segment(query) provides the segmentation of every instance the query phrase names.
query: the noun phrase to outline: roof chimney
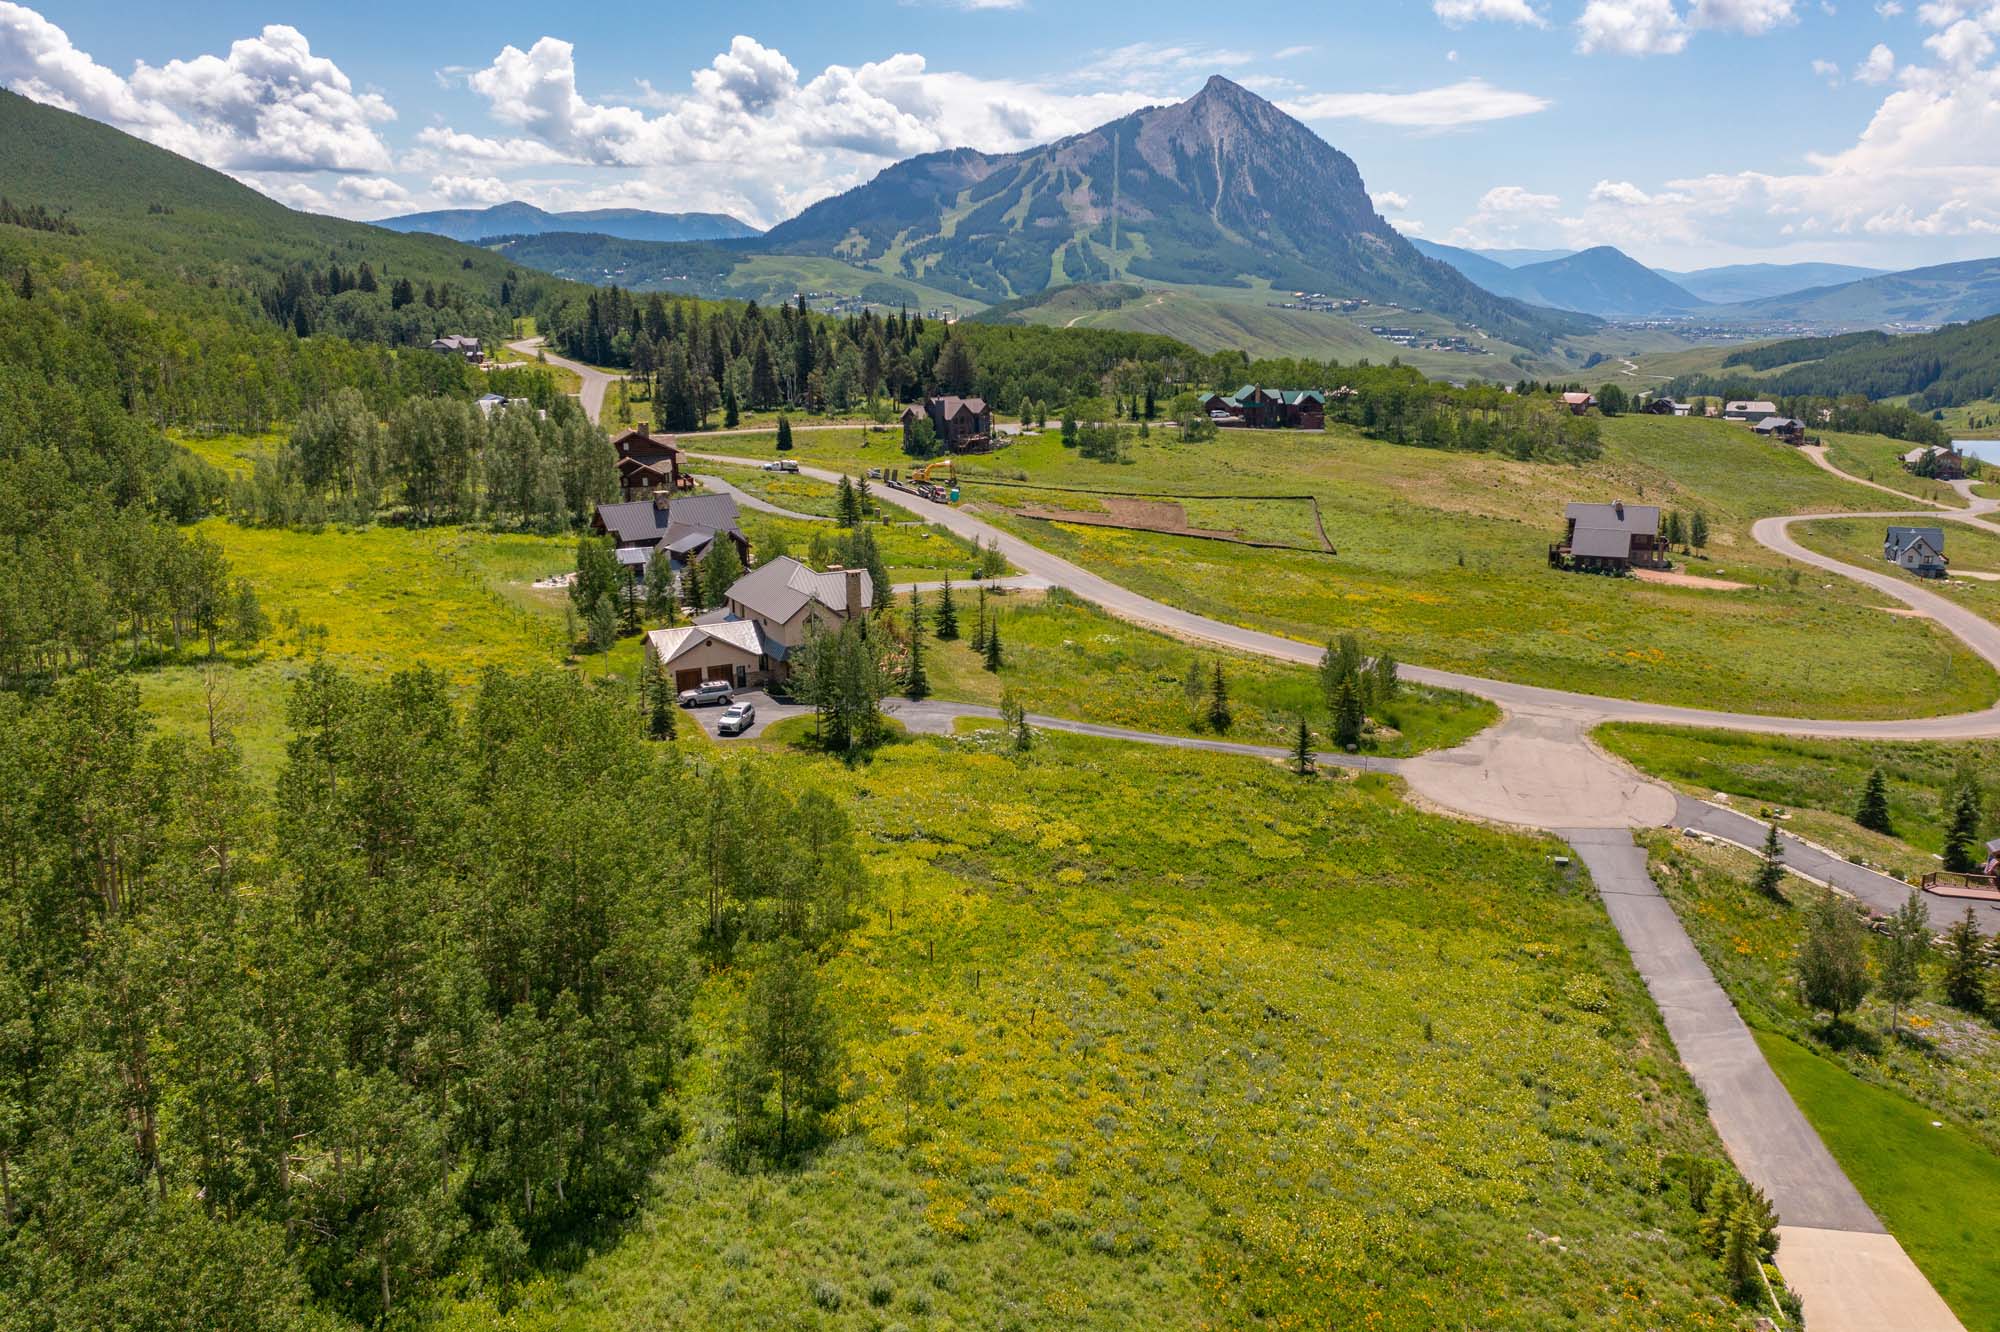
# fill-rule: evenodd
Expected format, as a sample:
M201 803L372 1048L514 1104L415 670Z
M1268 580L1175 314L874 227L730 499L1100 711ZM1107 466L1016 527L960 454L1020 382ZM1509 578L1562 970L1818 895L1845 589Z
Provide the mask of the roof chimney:
M636 433L642 436L650 436L650 421L644 420L635 421L633 429Z
M859 618L864 608L862 604L863 598L862 588L863 570L856 568L844 569L847 618L851 620Z
M660 513L666 513L670 508L672 496L669 490L657 487L652 494L653 507Z
M1622 499L1614 501L1614 511L1617 518L1622 521L1625 516L1625 507Z

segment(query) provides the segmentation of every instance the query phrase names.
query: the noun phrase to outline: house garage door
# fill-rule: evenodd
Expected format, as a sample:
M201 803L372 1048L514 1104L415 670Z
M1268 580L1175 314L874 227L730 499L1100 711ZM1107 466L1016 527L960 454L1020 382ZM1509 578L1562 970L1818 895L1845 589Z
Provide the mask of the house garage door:
M679 669L675 673L675 691L684 691L696 688L701 683L702 675L699 668Z
M726 664L721 665L712 665L706 668L706 679L728 683L734 680L734 668Z

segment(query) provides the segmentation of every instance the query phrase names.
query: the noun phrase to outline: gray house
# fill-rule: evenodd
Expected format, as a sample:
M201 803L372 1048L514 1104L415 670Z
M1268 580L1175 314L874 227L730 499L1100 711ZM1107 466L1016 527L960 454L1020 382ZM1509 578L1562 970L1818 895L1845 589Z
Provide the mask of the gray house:
M1659 536L1660 508L1650 505L1629 505L1619 500L1611 503L1571 503L1566 506L1566 533L1564 539L1549 548L1550 567L1586 572L1621 573L1631 567L1662 568L1669 563L1667 545Z
M733 496L722 494L672 496L664 491L649 498L596 506L591 530L612 540L620 564L642 572L656 547L668 550L675 573L704 556L718 535L725 535L737 548L739 559L748 564L750 544L740 529L738 509Z
M1940 527L1890 526L1885 533L1884 559L1922 577L1941 578L1946 576L1948 562L1944 553L1944 534Z

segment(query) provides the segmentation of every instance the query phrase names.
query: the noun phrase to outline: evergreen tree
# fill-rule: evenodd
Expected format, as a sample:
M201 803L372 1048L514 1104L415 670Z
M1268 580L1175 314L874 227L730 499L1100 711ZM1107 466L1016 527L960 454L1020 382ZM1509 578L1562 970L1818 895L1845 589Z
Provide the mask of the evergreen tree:
M1976 872L1981 862L1977 854L1980 826L1982 821L1981 792L1977 781L1969 775L1962 775L1950 797L1950 818L1943 846L1943 863L1947 871L1964 874Z
M984 633L982 650L983 666L987 671L997 673L1001 668L1003 660L1000 632L997 621L988 623Z
M793 448L793 435L788 416L781 413L778 418L776 436L776 451L781 452L790 452Z
M857 494L849 477L843 473L838 480L836 500L836 521L839 526L852 529L860 522L860 508Z
M1922 987L1921 969L1931 950L1932 934L1928 914L1919 892L1913 889L1905 902L1889 919L1880 972L1880 992L1892 1006L1891 1033L1895 1033L1899 1025L1901 1009L1920 995Z
M645 606L648 614L671 625L674 618L674 580L671 555L663 546L655 548L648 558L644 576Z
M1697 551L1705 550L1709 537L1709 523L1704 510L1697 508L1692 513L1689 520L1688 539L1693 548Z
M1774 821L1767 826L1767 835L1763 845L1759 867L1753 880L1754 889L1769 899L1782 903L1786 901L1782 888L1784 876L1783 848L1778 830Z
M1221 661L1214 663L1210 682L1207 716L1207 724L1217 733L1227 732L1232 724L1233 718L1229 702L1226 678Z
M1887 802L1885 773L1879 766L1871 771L1855 814L1855 820L1860 826L1885 835L1893 835L1894 831Z
M730 429L738 427L740 423L740 410L738 400L733 385L725 383L723 390L724 427Z
M911 700L921 700L928 696L930 689L923 662L925 630L923 601L919 592L913 591L911 595L908 659L904 682L904 695Z
M1985 941L1979 929L1973 908L1969 904L1963 917L1953 923L1945 932L1941 986L1945 1000L1953 1006L1969 1012L1983 1012L1987 1005Z
M988 632L987 590L982 583L977 589L976 616L973 636L969 645L975 654L985 654Z
M648 673L651 697L649 731L653 740L673 740L677 732L677 700L667 668L655 660Z
M1862 928L1854 911L1830 890L1822 890L1807 915L1805 935L1795 965L1800 998L1811 1008L1830 1013L1835 1024L1842 1023L1845 1014L1858 1008L1871 987L1865 960Z
M1348 676L1338 687L1333 712L1335 741L1344 751L1359 748L1365 729L1365 711L1356 677Z
M953 641L959 637L958 619L950 580L946 579L943 584L935 620L935 635L941 641Z
M1684 539L1684 531L1682 515L1679 510L1670 510L1664 517L1661 536L1668 547L1682 544Z
M691 614L699 614L708 608L710 604L700 562L691 560L684 561L678 583L682 602ZM730 544L726 538L721 538L714 544Z
M1305 715L1301 713L1298 717L1292 755L1294 770L1297 775L1303 777L1313 775L1315 768L1315 756L1312 744L1312 734Z
M1758 1245L1760 1218L1750 1202L1746 1200L1737 1203L1726 1218L1720 1262L1726 1277L1737 1292L1748 1295L1762 1284L1761 1264L1762 1258Z
M641 627L639 617L640 591L632 575L628 574L617 595L621 633L629 636L638 633Z

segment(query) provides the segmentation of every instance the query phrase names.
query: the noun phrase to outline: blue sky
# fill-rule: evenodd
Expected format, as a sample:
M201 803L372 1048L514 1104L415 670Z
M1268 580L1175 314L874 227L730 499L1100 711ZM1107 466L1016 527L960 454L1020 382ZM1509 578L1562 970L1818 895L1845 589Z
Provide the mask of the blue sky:
M620 206L728 211L765 226L912 153L959 145L1006 151L1093 126L1140 105L1182 99L1218 71L1279 103L1355 159L1384 213L1414 235L1482 247L1616 245L1660 267L1817 258L1900 268L2000 252L2000 0L1384 0L1370 4L1095 4L1082 0L996 0L663 6L210 3L199 7L0 1L0 84L78 110L218 167L296 206L360 217L522 198L551 208Z

